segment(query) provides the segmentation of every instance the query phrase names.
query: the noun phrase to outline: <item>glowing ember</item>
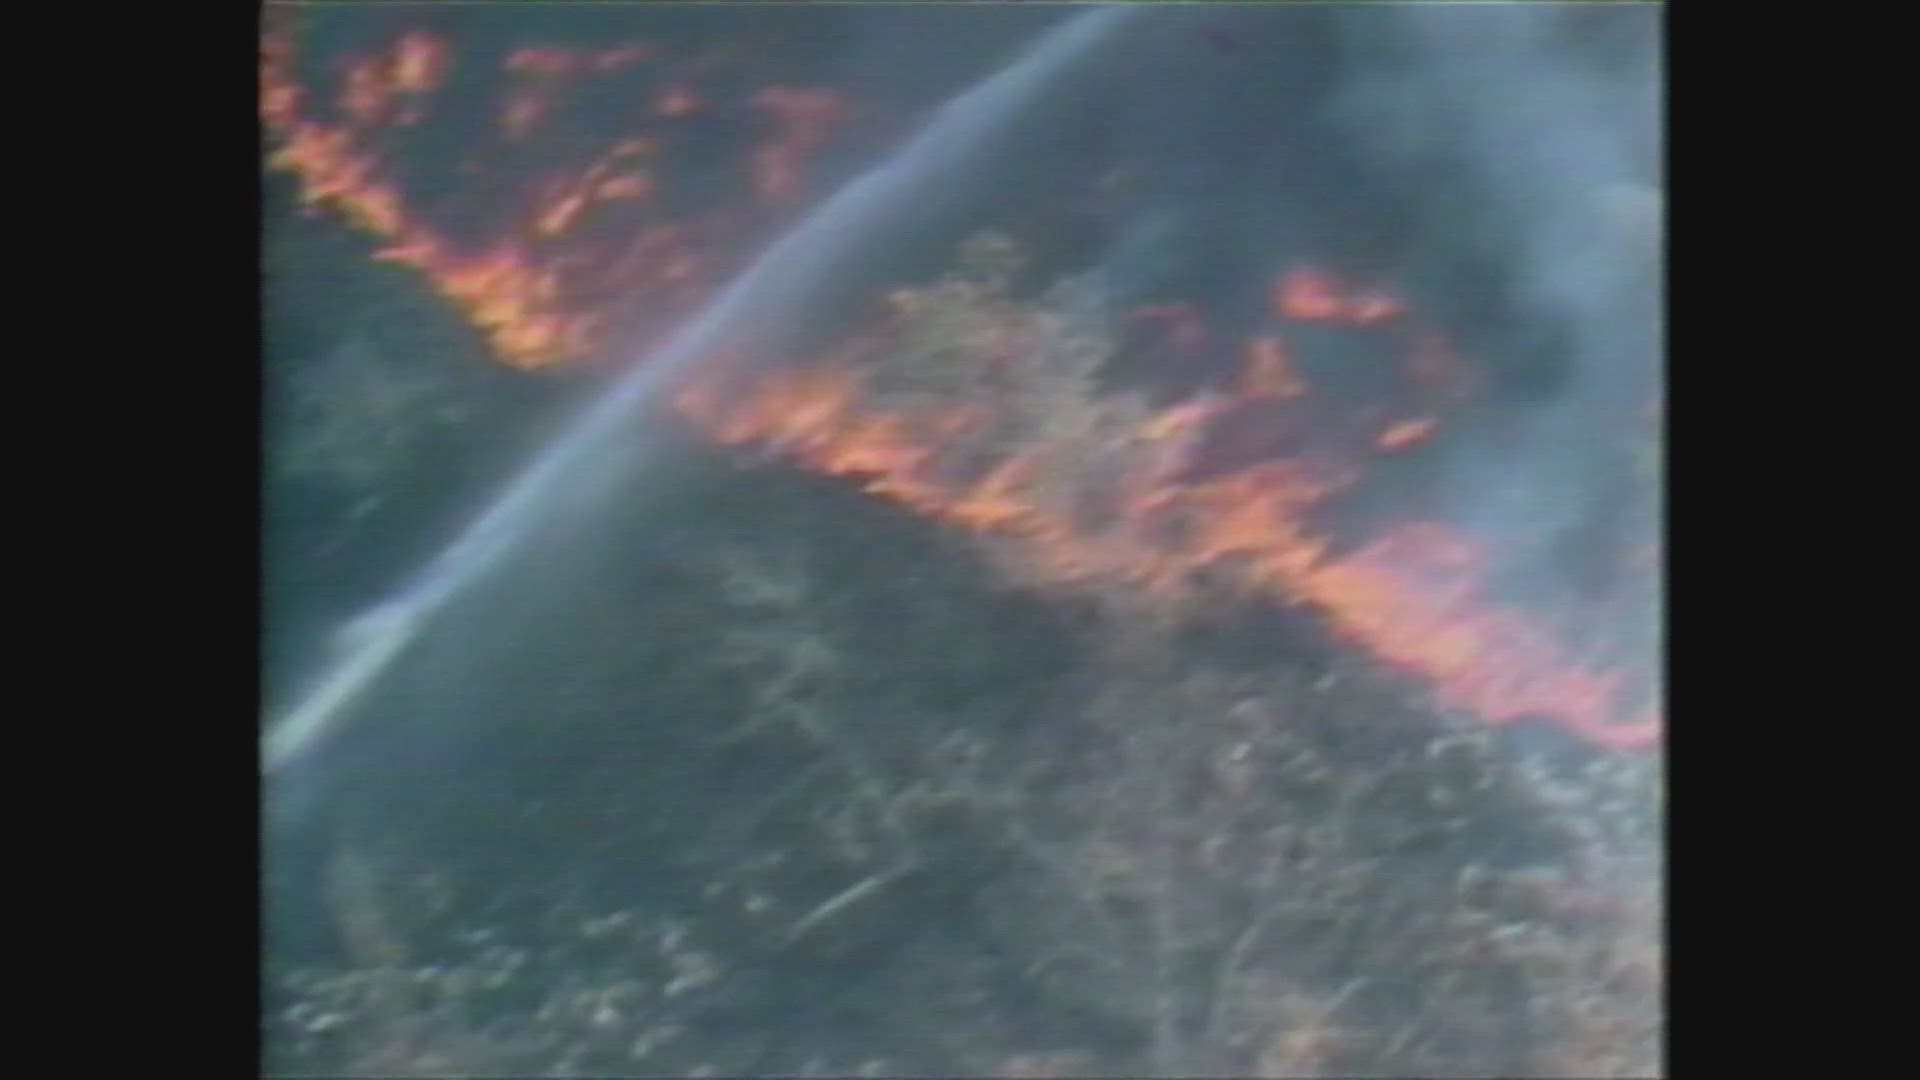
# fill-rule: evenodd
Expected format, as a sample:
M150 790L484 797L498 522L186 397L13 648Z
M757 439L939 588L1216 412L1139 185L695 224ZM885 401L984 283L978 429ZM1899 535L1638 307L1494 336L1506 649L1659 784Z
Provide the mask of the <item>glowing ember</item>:
M1398 421L1385 429L1379 437L1378 444L1381 449L1391 451L1402 450L1422 442L1429 438L1438 426L1437 421L1430 419Z
M392 76L395 87L402 92L415 95L423 95L437 88L447 69L448 53L443 42L425 32L414 31L402 35L397 44Z

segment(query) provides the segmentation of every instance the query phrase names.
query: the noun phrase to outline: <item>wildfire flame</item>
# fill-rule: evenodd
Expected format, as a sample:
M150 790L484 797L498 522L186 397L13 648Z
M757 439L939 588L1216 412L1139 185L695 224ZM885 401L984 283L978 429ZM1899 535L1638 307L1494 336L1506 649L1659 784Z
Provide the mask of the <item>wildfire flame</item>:
M1583 656L1538 618L1493 595L1487 550L1475 539L1435 522L1403 521L1344 551L1321 519L1336 496L1354 489L1384 453L1415 453L1475 389L1476 369L1383 289L1299 265L1277 275L1268 294L1271 324L1223 331L1194 303L1159 304L1135 311L1133 321L1171 360L1213 355L1239 360L1238 378L1161 408L1106 411L1110 450L1087 450L1088 427L1065 416L1023 429L1008 401L988 394L905 408L869 387L869 372L918 294L894 292L893 320L814 364L742 377L733 367L684 389L674 406L701 433L720 444L754 446L955 527L1004 541L1043 579L1125 585L1174 598L1212 581L1318 612L1335 633L1434 687L1442 700L1498 724L1543 718L1608 748L1646 748L1661 742L1663 718L1633 697L1648 688ZM579 360L597 344L614 310L658 302L667 321L691 311L720 270L698 225L651 216L665 179L663 131L633 132L582 168L534 182L520 213L488 239L463 242L408 200L383 152L382 136L421 118L456 58L448 40L417 32L401 35L386 52L348 62L332 122L306 113L312 96L294 79L292 40L271 35L262 42L261 116L279 143L268 163L297 177L301 202L330 211L385 242L378 257L410 267L485 333L503 362L533 369ZM1331 324L1388 335L1402 344L1400 369L1410 400L1330 426L1288 332L1299 323ZM852 112L840 93L774 85L733 103L771 117L772 131L741 163L764 212L776 214L804 191L803 167ZM509 135L528 136L572 79L650 64L661 52L645 45L589 52L526 48L507 57ZM727 104L673 71L638 98L642 120L686 124ZM1244 461L1217 451L1250 414L1268 434L1313 419L1309 449L1265 447ZM1037 346L1033 326L1003 325L970 346L981 368L1014 371ZM613 245L595 243L616 210L628 213Z
M450 38L409 30L376 54L346 57L331 120L311 112L312 95L295 78L295 39L286 31L266 34L261 51L261 116L276 144L266 164L296 177L304 206L329 210L384 243L375 257L414 269L481 332L502 360L524 369L548 369L588 358L621 319L622 340L636 347L698 307L720 271L711 252L744 249L773 226L777 210L804 192L810 160L841 130L851 111L843 94L782 85L746 93L732 108L773 113L776 123L763 142L742 154L742 163L762 201L754 206L718 205L670 220L657 205L662 179L648 166L661 151L666 130L623 136L605 153L574 172L527 177L517 213L450 205L430 210L410 202L390 153L395 132L424 121L457 56ZM534 153L533 138L577 80L649 71L663 50L643 43L586 51L545 48L516 49L500 65L507 80L492 132L502 155L510 144ZM689 73L713 68L712 55L659 71L651 119L680 123L727 103L688 84ZM483 158L470 161L465 171L489 176L516 171ZM493 227L491 235L469 236L477 221Z
M1273 291L1273 304L1276 314L1287 319L1344 323L1359 326L1369 326L1393 320L1404 314L1404 308L1397 300L1381 292L1357 290L1335 275L1308 268L1297 268L1284 275Z
M1233 562L1242 581L1286 601L1306 601L1325 614L1338 632L1400 668L1434 683L1445 700L1497 723L1544 718L1609 748L1645 748L1661 740L1661 721L1650 713L1622 721L1623 679L1575 665L1521 613L1488 601L1478 582L1482 552L1466 538L1426 523L1399 528L1348 558L1328 559L1328 543L1312 534L1304 514L1341 485L1289 463L1264 463L1231 475L1186 485L1138 476L1147 492L1122 508L1122 534L1087 532L1027 493L1021 479L1045 451L1031 447L971 482L958 483L941 475L942 443L925 436L925 421L863 409L857 381L844 367L830 367L768 376L735 398L701 386L683 392L676 405L710 437L727 444L759 444L812 471L857 479L863 489L960 528L1017 535L1031 558L1060 573L1121 576L1148 588L1172 587L1199 571ZM1153 415L1139 432L1144 442L1168 442L1201 423L1207 407L1191 402Z

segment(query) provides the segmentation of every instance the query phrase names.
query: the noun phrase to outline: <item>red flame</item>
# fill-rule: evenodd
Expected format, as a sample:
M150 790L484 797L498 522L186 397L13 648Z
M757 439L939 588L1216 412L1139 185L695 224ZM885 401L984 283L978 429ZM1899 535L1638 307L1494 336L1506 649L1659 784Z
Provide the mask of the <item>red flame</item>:
M436 291L463 312L504 360L522 368L545 368L583 360L636 301L655 308L644 325L660 328L691 311L706 294L707 246L742 247L742 235L772 225L768 212L804 191L808 159L828 142L849 108L841 94L779 86L748 96L746 103L775 113L777 123L766 142L743 153L742 165L764 198L762 207L712 206L673 223L659 219L660 178L649 166L663 145L656 133L630 133L585 167L528 180L521 215L503 221L495 205L476 215L456 205L430 214L411 204L387 157L396 130L423 121L456 56L451 39L411 30L379 52L344 58L335 102L340 121L308 115L309 92L294 79L294 38L282 32L262 37L261 114L276 143L266 164L297 177L301 203L313 210L326 209L385 242L377 257L416 269ZM499 100L495 138L527 147L574 80L626 73L659 55L651 45L633 44L588 51L526 47L510 53L501 66L513 81ZM685 80L691 70L712 66L710 55L688 63L657 94L647 116L683 124L705 110L709 98ZM488 148L483 137L462 172L498 176L505 147ZM491 226L491 236L470 237L476 225ZM698 235L717 243L695 246Z
M758 444L810 470L856 479L863 489L955 526L1011 539L1028 565L1061 580L1100 580L1176 594L1205 574L1321 612L1336 633L1437 688L1441 700L1497 723L1546 719L1606 748L1647 748L1661 741L1661 718L1629 704L1635 688L1626 676L1582 663L1534 618L1491 595L1483 546L1466 535L1429 521L1402 524L1346 556L1337 556L1315 522L1328 497L1357 483L1365 466L1321 453L1260 460L1197 480L1189 465L1217 424L1258 400L1290 399L1305 394L1279 338L1262 332L1247 341L1247 362L1239 387L1231 393L1207 392L1145 416L1121 443L1134 447L1123 476L1105 481L1068 477L1078 494L1059 496L1062 463L1084 471L1113 464L1074 458L1072 448L1043 433L1020 441L987 469L953 470L950 462L975 458L1005 422L971 399L954 408L966 416L888 411L866 402L858 366L840 358L811 369L779 372L740 388L709 381L686 390L676 404L703 433L726 444ZM1431 417L1392 424L1373 443L1406 450L1431 434L1440 421ZM1003 361L1007 335L989 335L981 344L983 362ZM1193 310L1163 308L1145 313L1152 319L1194 320ZM1436 338L1415 335L1412 350L1433 349ZM1106 509L1089 517L1080 511L1090 502Z
M1485 548L1439 522L1404 522L1341 555L1323 521L1333 496L1361 484L1386 453L1417 453L1475 387L1475 369L1436 331L1417 324L1399 299L1331 273L1298 266L1273 282L1270 325L1224 332L1195 303L1160 304L1135 313L1171 354L1207 360L1240 355L1239 378L1138 417L1109 450L1087 452L1068 417L1022 432L1006 399L990 396L908 411L868 398L861 370L888 342L884 328L808 367L746 380L713 377L688 388L675 403L696 428L722 444L758 444L806 468L851 479L873 494L1010 545L1022 563L1047 580L1125 584L1173 599L1220 582L1319 612L1334 632L1433 686L1444 701L1498 723L1544 718L1607 747L1646 747L1661 741L1662 718L1631 698L1642 687L1575 654L1562 635L1492 594ZM302 203L330 211L385 242L378 257L410 267L481 329L504 361L533 368L578 360L598 343L615 311L658 302L663 323L692 309L713 279L701 221L653 218L666 150L658 132L631 133L584 167L541 176L518 217L497 223L491 240L456 242L443 222L411 205L374 137L423 117L455 57L448 40L414 31L378 55L349 58L335 102L343 119L332 123L306 114L311 94L294 80L292 39L271 35L262 41L261 115L277 140L268 164L297 178ZM1298 364L1290 326L1304 321L1384 331L1405 345L1400 364L1407 400L1342 416ZM847 99L833 91L772 86L741 101L771 114L773 133L743 157L744 170L767 207L781 208L802 192L802 169L851 114ZM530 135L567 79L624 70L656 54L644 45L585 52L523 48L506 59L507 73L524 82L505 97L504 134ZM1013 321L978 337L969 361L1015 373L1038 345L1033 327ZM641 118L687 124L710 100L681 73L642 96ZM1250 418L1264 441L1245 460L1219 450ZM618 219L617 242L595 230ZM1288 425L1313 422L1310 440Z

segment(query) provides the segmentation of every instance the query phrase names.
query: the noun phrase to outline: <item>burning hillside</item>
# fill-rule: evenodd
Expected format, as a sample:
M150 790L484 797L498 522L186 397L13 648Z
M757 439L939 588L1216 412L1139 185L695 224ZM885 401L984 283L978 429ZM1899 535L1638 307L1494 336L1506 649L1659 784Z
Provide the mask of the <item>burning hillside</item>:
M1458 370L1433 330L1403 326L1406 397L1400 413L1370 407L1348 418L1348 427L1271 408L1292 402L1302 415L1316 407L1311 389L1286 365L1288 324L1334 318L1367 325L1404 317L1385 295L1347 295L1311 272L1295 271L1276 284L1276 322L1247 336L1239 382L1162 408L1097 388L1095 375L1120 342L1094 312L1074 312L1075 301L1057 294L1028 305L1012 302L993 274L962 275L925 290L898 291L890 318L848 350L811 368L694 385L676 403L704 432L724 442L761 445L802 466L852 479L870 492L957 526L1004 539L1021 576L1042 581L1144 589L1178 605L1199 580L1319 611L1339 634L1396 667L1432 682L1445 701L1497 723L1543 718L1608 748L1644 748L1659 742L1660 722L1629 673L1587 663L1528 614L1490 595L1484 546L1437 522L1406 520L1347 554L1334 554L1322 523L1324 507L1365 480L1375 459L1418 442L1460 399L1459 381L1421 379L1422 372ZM1302 419L1322 429L1307 450L1222 466L1211 437L1251 410L1260 410L1268 441ZM933 392L915 392L915 366L944 376Z
M1420 514L1381 518L1371 536L1343 537L1342 507L1444 438L1482 382L1474 363L1388 289L1304 265L1275 265L1263 318L1226 324L1198 301L1154 302L1129 313L1067 310L1056 297L1020 302L992 274L892 292L883 317L813 364L711 371L677 398L678 411L712 440L767 447L798 466L852 479L870 493L988 537L1031 578L1143 589L1172 603L1198 583L1318 612L1335 634L1433 687L1442 701L1497 724L1547 720L1607 748L1650 748L1662 737L1651 654L1605 640L1622 618L1619 592L1596 603L1501 596L1491 573L1501 556L1494 541ZM504 58L495 149L472 154L458 170L465 177L527 174L516 148L537 141L541 120L587 80L635 77L638 123L572 171L546 174L504 199L499 184L457 183L431 200L411 195L398 165L411 132L433 122L437 91L462 59L454 42L416 31L399 35L385 51L349 58L330 102L294 79L294 39L273 35L263 45L262 113L277 142L269 164L298 178L302 200L386 241L378 257L408 266L485 332L502 361L531 369L589 362L608 341L633 342L635 326L657 335L698 307L754 237L766 235L799 192L806 163L851 116L844 95L822 88L735 87L731 99L700 84L714 56L673 57L653 42L586 52L521 47ZM676 198L675 139L722 108L763 113L762 133L738 158L737 202ZM1102 384L1098 369L1118 351L1146 351L1161 368L1234 371L1167 405ZM1387 358L1366 364L1311 346L1329 328ZM940 386L903 394L886 383L914 365L941 370ZM1626 602L1650 592L1654 569L1641 560Z
M1429 99L1501 90L1499 81L1394 71L1396 6L1246 8L1107 19L1075 13L1029 44L1014 8L845 8L866 44L829 56L718 5L315 10L276 21L262 45L261 103L272 182L269 342L280 575L267 603L291 671L327 633L323 671L268 731L322 732L268 763L266 1020L270 1069L321 1075L903 1075L1648 1076L1660 1068L1659 385L1648 274L1613 274L1657 245L1659 205L1640 178L1611 184L1585 219L1542 240L1520 218L1565 219L1595 185L1498 172L1538 129L1428 122ZM1463 146L1497 173L1476 188L1446 156ZM920 114L931 132L877 157Z

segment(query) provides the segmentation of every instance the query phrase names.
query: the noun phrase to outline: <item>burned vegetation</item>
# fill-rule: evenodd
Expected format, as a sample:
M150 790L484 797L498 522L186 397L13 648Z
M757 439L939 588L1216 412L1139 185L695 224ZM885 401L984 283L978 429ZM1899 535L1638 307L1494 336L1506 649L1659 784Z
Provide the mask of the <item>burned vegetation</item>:
M384 690L317 815L288 826L270 884L267 1040L270 1072L283 1075L1651 1076L1660 1072L1659 758L1588 750L1534 759L1479 717L1435 706L1429 688L1348 647L1311 608L1276 603L1248 573L1140 573L1138 536L1107 511L1167 450L1139 434L1148 406L1098 385L1117 333L1094 292L1070 284L1021 299L1005 287L1014 250L975 243L956 275L897 297L892 328L837 368L859 400L913 425L951 425L953 456L902 472L869 456L838 472L895 497L893 506L789 466L821 448L805 431L677 452L668 491L611 511L591 541L508 575L470 600L477 631L439 634ZM708 386L686 406L723 437L743 415L739 387ZM962 518L904 511L993 478ZM1105 536L1068 550L1040 523ZM426 699L452 666L464 673L460 694ZM982 364L1012 333L1023 343L1004 363Z

